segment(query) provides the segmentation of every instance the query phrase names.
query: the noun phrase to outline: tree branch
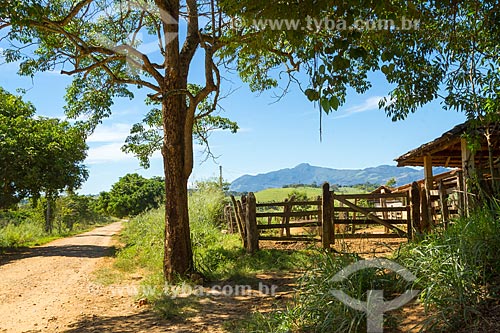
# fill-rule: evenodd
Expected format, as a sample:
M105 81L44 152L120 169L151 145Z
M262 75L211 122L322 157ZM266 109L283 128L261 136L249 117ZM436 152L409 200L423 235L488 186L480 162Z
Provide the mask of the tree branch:
M91 4L93 0L83 0L75 5L75 6L66 17L62 20L55 22L58 24L62 26L64 26L68 24L80 11L84 7Z
M196 0L188 0L186 1L188 8L188 28L187 35L180 54L180 69L181 75L186 76L189 70L189 67L192 60L200 42L199 30L198 15L198 5Z

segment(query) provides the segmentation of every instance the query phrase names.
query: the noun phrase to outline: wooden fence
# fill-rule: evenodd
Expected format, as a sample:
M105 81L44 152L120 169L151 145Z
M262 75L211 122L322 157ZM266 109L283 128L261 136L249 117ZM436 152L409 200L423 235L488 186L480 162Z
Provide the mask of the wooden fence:
M331 191L327 182L323 186L323 195L316 200L310 201L296 201L292 198L283 202L273 203L257 203L254 194L250 193L239 200L232 197L233 209L238 231L243 239L243 243L248 252L252 253L259 250L259 240L321 242L323 248L330 248L336 239L369 238L412 238L412 220L420 220L420 195L419 189L411 188L407 192L395 193L351 194L337 194ZM389 200L399 200L401 205L376 207L373 203L377 199L380 203ZM381 233L366 228L370 225L381 225L385 227L385 232ZM357 232L360 227L365 229L364 233ZM346 226L351 227L351 232L346 232ZM302 233L297 234L294 230L298 230Z

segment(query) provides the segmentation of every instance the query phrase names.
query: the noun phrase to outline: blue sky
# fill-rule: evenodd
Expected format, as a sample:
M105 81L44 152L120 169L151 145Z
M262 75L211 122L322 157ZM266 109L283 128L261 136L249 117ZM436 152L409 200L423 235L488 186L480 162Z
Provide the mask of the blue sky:
M318 166L344 169L363 168L386 164L395 165L393 159L418 146L439 136L445 131L464 121L465 115L452 111L444 111L438 101L427 105L403 121L392 122L378 106L379 99L389 93L390 87L381 75L375 73L371 77L373 88L363 95L349 94L346 104L337 111L327 116L323 114L323 136L320 142L318 109L295 87L277 103L274 95L280 91L269 91L261 94L253 93L233 73L222 73L230 80L225 80L223 90L234 92L220 102L224 110L223 115L237 122L241 129L236 135L220 131L213 133L210 138L212 152L218 157L216 161L209 159L204 162L203 148L195 146L195 165L191 179L191 183L219 175L219 165L223 165L224 179L231 181L244 174L257 174L307 163ZM159 153L152 160L151 169L143 170L135 158L120 151L131 125L139 121L148 110L143 102L148 90L137 91L135 100L121 99L115 101L112 117L104 121L88 141L89 149L86 163L91 175L79 193L94 194L107 189L123 175L135 172L148 177L162 174L162 163ZM18 88L28 89L24 98L34 104L39 115L63 118L65 88L72 79L55 72L37 74L34 79L17 76L17 65L4 63L0 68L0 86L13 93ZM196 82L200 79L202 67L200 59L196 59L191 70L191 79Z

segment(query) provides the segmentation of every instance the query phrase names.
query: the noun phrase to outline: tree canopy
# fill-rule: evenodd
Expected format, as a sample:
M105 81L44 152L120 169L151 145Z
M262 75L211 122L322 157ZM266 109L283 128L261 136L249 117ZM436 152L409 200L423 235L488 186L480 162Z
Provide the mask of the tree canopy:
M85 142L85 134L81 129L71 126L68 122L47 118L34 118L35 108L31 103L24 102L20 97L11 94L0 88L0 208L7 208L29 196L36 199L43 193L48 196L55 196L61 191L68 189L77 189L87 178L88 174L83 162L86 157L87 146Z
M99 199L100 201L99 206L105 209L106 212L113 216L121 218L127 216L135 216L149 209L158 208L164 200L164 180L158 177L154 177L149 180L135 173L133 174L128 174L120 178L112 187L111 192L102 192Z

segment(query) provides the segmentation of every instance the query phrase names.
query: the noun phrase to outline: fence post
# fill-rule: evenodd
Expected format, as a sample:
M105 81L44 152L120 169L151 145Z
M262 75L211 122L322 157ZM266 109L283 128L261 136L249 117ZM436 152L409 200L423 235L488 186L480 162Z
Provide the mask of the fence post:
M256 209L256 199L254 193L250 192L247 197L246 218L247 240L247 253L254 253L259 250L259 232L257 228Z
M410 199L411 203L410 207L411 211L411 220L410 227L412 227L419 233L421 233L420 222L420 190L419 190L417 182L413 182L411 185L410 194Z
M411 217L409 217L411 221L408 226L408 232L414 228L420 233L421 232L420 221L420 194L419 187L417 183L418 182L413 182L411 187L410 194L411 206L410 204L411 212Z
M288 204L284 207L284 224L287 225L290 223L290 213L292 212L292 208L294 199L294 196L292 196L287 202L286 200L284 201ZM289 237L291 236L291 231L289 226L288 225L285 229L286 236Z
M323 192L322 207L322 245L324 249L330 249L331 240L332 236L332 202L331 198L330 187L328 183L324 183L322 188Z
M233 208L236 220L238 230L240 234L243 243L243 247L246 248L247 247L246 230L244 224L243 211L241 202L238 200L237 202L233 195L230 196L231 200L233 204Z
M319 203L317 207L318 213L318 222L320 226L315 229L316 230L316 234L320 236L322 235L322 207L321 196L318 196L316 199Z
M383 208L387 208L387 199L381 197L379 200L380 206ZM386 220L390 217L389 216L387 211L383 211L382 213L382 217L385 221ZM388 227L384 226L384 233L388 234L390 231L390 229ZM382 188L380 192L381 194L385 194L386 193L385 188Z
M356 226L357 212L355 211L354 210L353 215L352 222L353 220L352 227L351 233L354 234L355 234L356 230ZM354 199L354 205L358 206L358 199L356 199L358 198Z
M283 207L283 217L281 220L281 224L284 226L290 223L290 200L293 200L291 199L285 199L285 204ZM290 228L288 227L284 227L280 229L280 237L283 237L283 235L286 231L286 236L289 237L290 237Z

